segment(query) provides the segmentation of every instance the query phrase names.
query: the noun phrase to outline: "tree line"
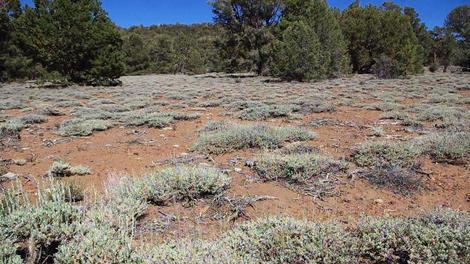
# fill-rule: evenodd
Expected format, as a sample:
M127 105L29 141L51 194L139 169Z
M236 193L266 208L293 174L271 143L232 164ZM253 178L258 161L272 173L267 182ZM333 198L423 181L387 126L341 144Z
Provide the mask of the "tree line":
M414 9L409 7L403 8L391 2L386 2L381 6L361 6L358 0L342 11L329 7L325 0L211 0L215 23L188 25L137 26L123 29L113 24L103 9L99 0L34 0L34 6L21 6L19 0L5 0L0 2L0 81L24 79L54 80L95 85L108 85L117 84L117 78L124 74L175 73L198 74L210 72L255 72L261 75L270 75L286 80L308 81L335 77L350 73L373 73L382 78L393 78L420 73L426 65L433 71L442 66L446 70L449 65L458 65L470 69L470 5L465 5L455 8L448 16L443 26L429 30Z

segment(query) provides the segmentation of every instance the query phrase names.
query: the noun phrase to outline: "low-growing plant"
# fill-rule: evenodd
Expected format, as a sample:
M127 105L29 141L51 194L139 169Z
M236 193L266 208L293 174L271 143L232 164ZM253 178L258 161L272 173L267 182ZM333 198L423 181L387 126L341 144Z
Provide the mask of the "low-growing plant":
M230 124L226 121L216 121L210 120L210 121L206 123L207 124L198 131L201 132L209 132L218 131L226 129L230 127Z
M45 122L47 120L44 115L28 114L30 115L26 115L16 118L18 121L18 123L21 123L25 125L38 124Z
M209 154L219 154L247 148L280 148L284 143L310 140L315 138L315 133L309 131L301 128L293 127L278 127L262 125L231 125L225 129L202 133L192 147L193 150Z
M293 112L298 111L300 107L293 105L267 105L265 106L249 108L244 109L237 114L238 118L245 120L249 120L253 121L260 120L265 120L269 118L274 118L287 117L293 113Z
M367 179L371 183L380 187L385 187L389 189L394 192L405 195L411 195L423 189L423 183L421 178L415 171L420 169L418 165L407 167L403 167L395 165L377 165L368 170L364 171L361 176Z
M11 99L3 99L5 100L0 100L0 110L18 109L24 108L27 106L22 102L17 100Z
M317 153L301 153L289 154L265 153L258 157L255 162L253 168L257 175L263 179L269 181L275 181L279 180L298 185L308 193L315 196L322 196L329 192L334 188L336 181L336 173L347 170L347 163L330 158Z
M415 144L401 143L394 143L386 141L380 142L367 142L360 145L354 149L353 148L352 159L358 166L362 167L366 167L379 166L385 164L392 165L407 166L415 163L415 158L420 154L420 150Z
M428 106L419 113L417 117L419 121L427 121L432 122L439 121L441 122L440 126L445 127L449 127L463 119L470 118L468 112L464 109L452 107L437 105L438 106Z
M47 261L51 261L59 246L72 238L82 217L82 213L79 208L67 202L66 198L68 194L67 189L61 184L53 183L44 193L39 193L38 202L34 205L21 195L8 198L6 199L18 199L8 202L8 207L3 207L3 212L0 216L0 229L2 234L8 238L15 238L13 247L17 249L16 254L23 252L32 263L42 263ZM17 259L16 255L13 259Z
M157 204L163 204L169 201L190 201L208 195L214 195L219 194L227 189L230 184L230 177L217 169L203 166L181 166L173 168L168 168L163 170L146 176L140 183L148 191L147 196L147 200Z
M87 167L81 165L73 167L71 164L60 160L59 161L55 161L48 170L47 175L51 177L69 177L75 175L86 175L91 174L91 170Z
M66 137L77 136L87 136L92 135L94 131L103 131L113 127L115 125L111 121L105 120L98 120L92 119L88 120L78 119L72 119L62 123L59 129L59 134Z
M400 219L376 219L370 218L364 219L352 233L357 240L354 246L357 255L367 263L467 263L470 259L469 247L470 245L470 219L467 213L458 212L447 209L441 209L416 218Z
M10 120L7 122L0 123L0 146L3 144L7 144L10 142L16 142L20 140L20 134L21 130L26 126L24 124L15 120Z
M453 163L458 164L465 163L470 156L470 132L463 131L461 132L457 132L447 131L449 132L434 133L417 139L418 144L422 149L423 154L429 155L434 161L438 162L442 162Z

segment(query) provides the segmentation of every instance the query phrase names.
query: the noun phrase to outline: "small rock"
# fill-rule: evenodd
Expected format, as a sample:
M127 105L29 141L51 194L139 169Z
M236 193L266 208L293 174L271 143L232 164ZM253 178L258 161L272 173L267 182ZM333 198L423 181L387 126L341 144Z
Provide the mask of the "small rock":
M179 145L174 145L175 148L179 148L181 146Z
M375 198L374 203L378 204L382 204L385 202L381 199L376 199Z
M18 166L23 166L28 162L24 159L16 159L18 160L13 160L13 163Z
M234 171L239 173L240 171L241 173L242 169L237 167L233 169L235 170Z
M170 127L165 127L161 130L171 130L174 128Z
M17 179L17 175L11 172L9 172L5 174L0 177L0 181L6 181L13 180Z

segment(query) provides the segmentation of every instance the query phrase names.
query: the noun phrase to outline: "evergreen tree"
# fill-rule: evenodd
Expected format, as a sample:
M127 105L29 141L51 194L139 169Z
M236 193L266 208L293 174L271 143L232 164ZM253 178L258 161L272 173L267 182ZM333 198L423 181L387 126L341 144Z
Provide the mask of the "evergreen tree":
M145 73L149 67L150 63L150 48L147 41L144 40L140 34L133 33L127 37L123 41L123 49L125 53L126 57L125 61L127 68L127 72L134 73Z
M424 58L424 61L428 64L432 62L432 36L431 32L427 30L426 26L420 19L418 14L414 8L409 7L405 7L404 14L409 18L414 32L418 40L421 47L420 56Z
M456 63L461 66L468 68L470 68L470 5L464 5L456 8L450 12L446 19L445 24L446 31L454 35L456 39L457 43L456 58Z
M439 27L435 27L433 31L432 30L433 45L432 49L433 53L433 65L440 65L444 67L444 72L446 72L449 65L453 62L456 50L456 46L457 44L455 39L445 28Z
M302 21L297 21L289 24L289 25L282 33L281 41L276 42L273 57L273 65L271 71L274 75L280 77L281 79L290 81L295 80L299 81L323 79L327 76L327 72L322 63L324 59L322 52L321 44L319 39L313 28Z
M17 78L27 78L32 76L32 60L24 56L22 51L18 47L18 42L14 26L14 20L21 15L21 9L19 0L8 0L0 2L0 81L4 81Z
M393 4L386 3L383 8L378 8L373 6L369 6L362 8L356 3L346 9L342 15L341 23L344 34L349 43L349 53L350 53L354 71L361 73L369 73L377 69L387 65L393 65L397 70L391 68L389 72L395 74L383 74L383 76L397 77L422 72L423 58L422 48L413 30L410 19L404 15L399 7ZM379 67L374 67L374 64L380 64Z
M24 13L16 20L16 29L23 49L28 57L41 64L48 72L56 72L73 82L97 84L114 80L122 74L123 70L121 46L122 42L119 33L102 8L101 3L97 0L34 0L34 8L26 8Z
M335 11L329 8L324 0L310 0L306 1L298 0L287 0L279 28L281 37L274 51L273 69L273 73L281 78L303 80L320 79L338 76L345 73L349 72L349 58L347 52L347 47L342 34L338 21L336 20ZM312 61L306 61L307 58L312 59ZM305 70L304 74L300 73Z
M280 0L215 0L211 2L213 9L215 23L221 25L224 30L223 38L219 44L222 58L226 61L225 67L227 71L232 71L249 70L253 67L258 74L264 73L271 57L271 47L274 40L273 30L280 20L281 15L282 5Z

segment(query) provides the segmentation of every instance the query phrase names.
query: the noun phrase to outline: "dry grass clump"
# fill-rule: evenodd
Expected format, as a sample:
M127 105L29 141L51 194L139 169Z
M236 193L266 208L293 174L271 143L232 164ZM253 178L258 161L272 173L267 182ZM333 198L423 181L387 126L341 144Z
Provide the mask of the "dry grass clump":
M67 201L68 192L65 186L54 183L47 190L39 193L38 202L34 205L28 201L24 193L16 189L9 192L0 194L0 235L3 239L0 242L0 259L6 263L22 263L24 260L32 263L42 263L53 260L53 255L57 250L58 246L70 240L78 230L83 215L80 208Z
M308 193L315 196L322 196L331 192L334 187L337 180L336 174L347 169L347 163L342 161L335 160L329 157L316 153L297 153L291 154L265 153L258 157L254 163L253 168L257 175L263 179L269 181L284 181L300 187Z
M422 121L434 122L438 121L441 123L437 124L442 127L448 127L458 123L462 120L470 118L470 115L468 114L468 110L462 108L452 107L440 105L428 105L422 108L417 117L419 121Z
M75 167L68 163L60 160L61 161L56 161L52 164L47 173L48 176L53 177L69 177L75 175L86 175L91 174L91 170L87 167L80 165Z
M175 113L171 112L167 113L152 112L148 113L135 112L126 113L122 118L121 118L126 126L142 126L146 125L149 127L158 128L162 128L167 127L172 124L178 121L194 120L200 118L200 115L196 113Z
M113 184L113 188L110 189L113 197L125 197L147 203L148 202L161 205L171 202L183 201L188 202L202 197L219 194L229 188L231 180L229 176L217 169L211 167L201 166L185 165L183 166L171 167L146 175L140 179L134 180L126 178L119 180L120 184Z
M470 156L470 132L466 131L457 132L449 131L447 132L435 133L425 136L416 140L422 149L422 153L430 156L434 161L439 162L443 162L455 164L461 164L466 162Z
M216 121L210 120L210 121L206 123L207 124L198 131L201 132L210 132L227 129L228 128L232 125L226 121Z
M9 121L1 123L0 124L0 146L4 145L8 145L8 144L13 142L14 143L18 142L20 139L20 134L21 130L26 126L24 124L15 120L9 120Z
M395 192L406 195L410 195L417 191L421 190L423 186L422 180L418 173L421 169L416 160L421 153L421 148L412 142L404 143L395 143L385 141L381 142L367 142L354 149L351 160L361 167L366 167L360 172L360 176L364 177L372 184L382 187L386 187Z
M0 110L18 109L25 108L26 106L24 103L18 100L10 99L3 99L5 100L0 100Z
M107 120L91 119L86 120L82 119L73 119L66 121L60 125L59 130L59 134L66 137L77 136L87 136L92 135L96 131L103 131L113 127L114 125L112 122Z
M267 148L269 149L281 147L284 143L290 142L311 140L315 137L314 133L304 129L295 127L278 127L262 125L232 125L223 130L217 130L209 132L202 132L197 140L192 146L192 150L198 151L203 153L212 154L220 154L237 150L251 148Z
M418 165L407 167L403 167L395 165L383 164L385 165L378 165L371 168L362 172L361 176L367 179L371 183L380 187L384 187L388 188L394 192L404 195L412 195L417 192L421 191L424 187L423 181L421 176L416 172L420 170Z
M219 194L226 190L230 185L230 177L217 169L203 166L178 166L180 167L168 168L163 170L146 176L138 185L144 185L141 187L147 190L146 199L152 203L163 204L169 201L189 201L209 195L214 195Z
M294 112L301 110L298 106L292 105L266 105L264 106L247 108L241 111L237 115L237 117L243 120L252 120L250 121L265 120L271 118L275 118L288 117Z
M306 263L467 263L470 258L470 254L468 250L470 234L470 219L467 213L441 209L415 218L404 218L400 219L386 218L365 218L357 227L346 229L337 224L320 224L279 217L256 220L242 224L213 242L197 241L188 241L168 243L150 248L145 247L140 252L146 262L157 263Z
M394 143L387 141L380 142L368 142L364 143L353 149L352 160L354 162L361 167L370 167L383 164L387 164L403 166L407 166L412 164L415 162L415 158L419 156L420 152L417 146L413 144L399 143Z
M25 115L14 119L17 119L19 123L24 123L22 124L26 125L38 124L46 122L46 117L42 115L30 114L29 115Z

